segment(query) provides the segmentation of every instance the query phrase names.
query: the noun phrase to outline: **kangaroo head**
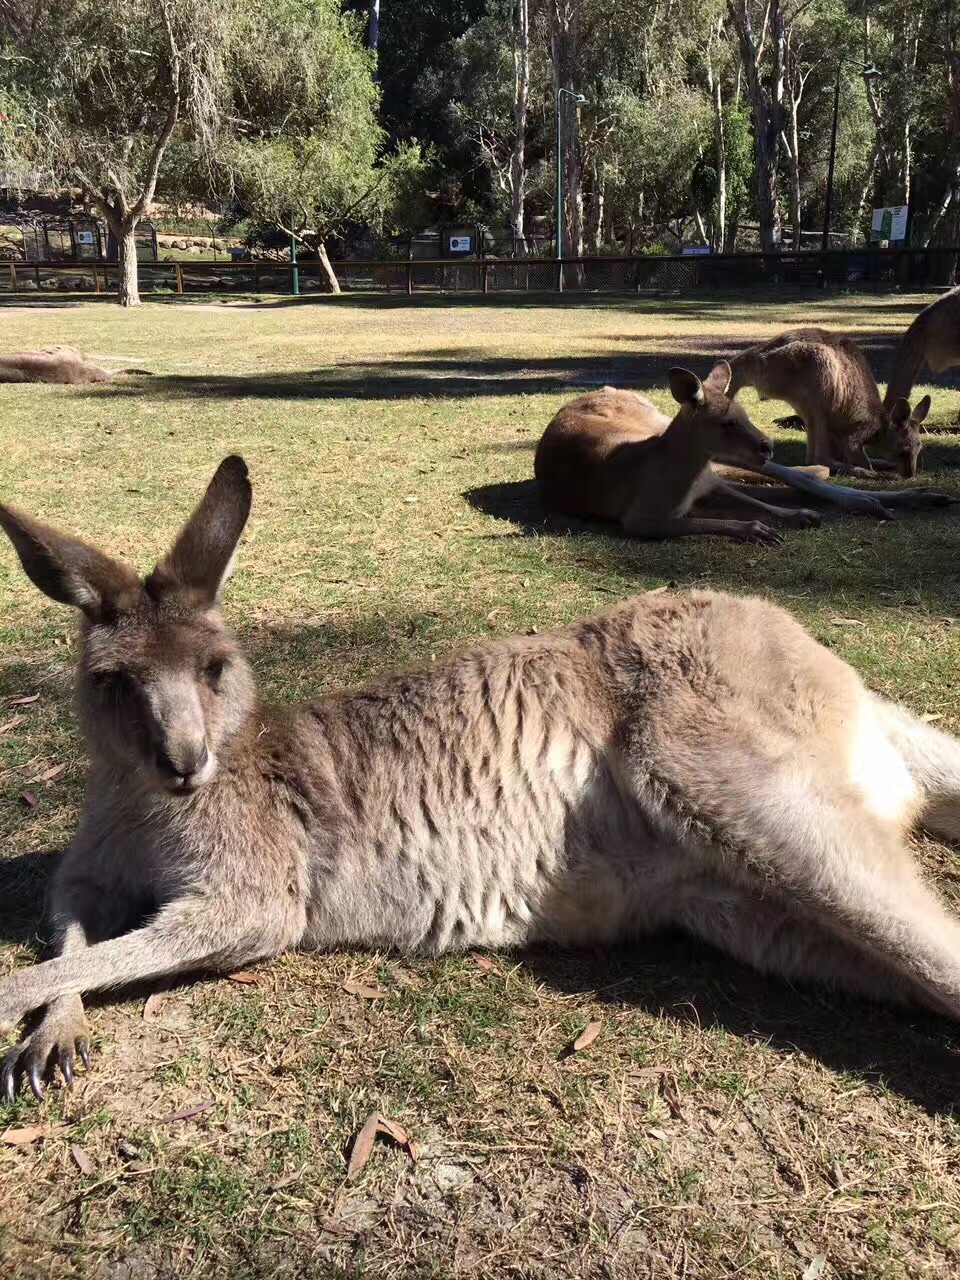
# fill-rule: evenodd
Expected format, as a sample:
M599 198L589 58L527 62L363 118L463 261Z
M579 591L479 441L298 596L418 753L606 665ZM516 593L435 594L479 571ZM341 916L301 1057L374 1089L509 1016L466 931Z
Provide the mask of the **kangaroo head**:
M681 412L695 428L702 447L709 458L715 461L737 466L760 467L773 456L773 444L752 422L744 409L728 393L732 377L731 366L721 359L703 382L685 368L672 368L669 373L670 388L675 400L682 406Z
M234 455L220 464L203 498L167 554L144 580L131 568L91 546L0 504L0 524L11 540L27 575L42 592L59 602L77 607L83 615L79 680L80 708L91 753L118 769L133 769L154 786L177 795L189 795L215 777L223 750L252 709L255 689L250 671L218 614L217 601L249 514L252 494L245 462Z
M886 444L891 458L897 465L900 475L909 478L916 476L918 468L918 459L922 447L921 426L931 407L931 398L926 394L912 410L908 401L901 397L894 402L888 413L886 429Z

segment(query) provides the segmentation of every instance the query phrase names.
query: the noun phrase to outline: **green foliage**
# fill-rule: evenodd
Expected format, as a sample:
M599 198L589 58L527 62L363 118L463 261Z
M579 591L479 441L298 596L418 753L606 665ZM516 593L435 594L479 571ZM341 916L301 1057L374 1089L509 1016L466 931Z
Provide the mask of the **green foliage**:
M352 221L383 229L395 207L409 213L422 186L423 159L416 143L401 145L385 156L386 136L376 117L379 97L372 75L373 57L364 47L359 22L351 15L343 15L336 0L253 0L237 18L227 59L230 99L227 113L234 123L232 135L217 148L215 172L219 187L235 199L254 220L292 232L309 243L321 243Z

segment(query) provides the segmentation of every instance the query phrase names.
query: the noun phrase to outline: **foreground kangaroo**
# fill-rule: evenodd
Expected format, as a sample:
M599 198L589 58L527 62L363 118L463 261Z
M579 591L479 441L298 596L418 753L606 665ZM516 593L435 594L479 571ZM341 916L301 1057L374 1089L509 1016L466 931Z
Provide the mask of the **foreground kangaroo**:
M935 373L941 373L950 368L960 365L960 287L951 290L920 311L902 337L895 353L892 372L884 399L884 407L888 409L900 399L909 397L920 369L925 365Z
M924 397L912 411L907 400L899 396L886 408L882 402L876 380L857 342L819 328L797 328L742 352L731 360L732 378L729 395L734 396L745 386L754 386L762 399L786 400L805 424L807 435L807 463L827 466L831 471L870 477L875 469L895 470L907 478L915 476L921 445L920 427L930 408L930 396ZM865 443L872 440L890 455L890 460L870 460L863 451Z
M112 371L95 363L75 348L59 345L40 351L31 351L0 355L0 383L50 383L76 385L110 382L119 373L147 375L148 371L136 369L121 371Z
M227 458L170 551L146 579L90 546L5 507L0 517L28 575L43 592L83 612L78 698L89 756L89 780L80 830L55 870L51 910L60 956L14 973L0 987L0 1031L45 1005L43 1021L4 1060L1 1091L10 1100L25 1075L37 1097L55 1064L70 1083L77 1054L87 1064L89 1036L80 994L197 970L225 970L290 949L368 946L430 953L470 947L608 943L678 925L766 972L830 982L874 997L917 1003L960 1020L960 927L913 867L905 835L916 821L947 837L960 837L960 743L868 691L852 668L817 643L785 612L767 602L700 591L642 596L553 634L495 641L421 671L388 677L362 690L277 709L258 704L252 674L217 612L217 598L250 509L251 493L244 462Z
M549 424L536 449L534 470L546 508L566 514L616 521L626 534L644 539L716 534L772 546L783 537L759 519L737 520L705 514L718 506L764 516L793 528L819 524L817 511L796 507L798 489L819 506L889 518L896 507L915 507L951 501L927 490L877 496L825 482L826 468L816 475L770 462L773 445L750 421L743 409L727 397L731 366L722 360L702 383L689 370L677 368L670 370L670 389L682 408L672 420L636 392L606 388L580 396L563 406ZM730 483L743 477L713 465L717 462L787 483L788 488Z

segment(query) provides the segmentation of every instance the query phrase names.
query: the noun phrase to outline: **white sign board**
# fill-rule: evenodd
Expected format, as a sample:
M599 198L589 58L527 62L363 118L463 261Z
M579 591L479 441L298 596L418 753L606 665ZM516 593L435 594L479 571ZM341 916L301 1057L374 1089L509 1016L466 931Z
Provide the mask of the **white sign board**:
M706 245L695 245L689 244L682 246L681 252L683 256L696 256L709 255L711 252L711 247Z
M871 238L875 240L900 241L905 241L907 236L908 206L891 206L872 210Z
M94 245L95 241L94 231L81 231L83 230L77 232L77 240L80 245Z
M472 237L468 236L451 236L449 239L449 252L467 252L471 251Z

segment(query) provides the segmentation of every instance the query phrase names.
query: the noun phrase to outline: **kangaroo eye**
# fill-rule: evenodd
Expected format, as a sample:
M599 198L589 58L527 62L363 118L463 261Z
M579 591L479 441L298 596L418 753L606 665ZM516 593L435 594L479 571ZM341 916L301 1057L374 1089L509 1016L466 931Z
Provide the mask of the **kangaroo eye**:
M204 673L204 677L210 686L214 689L218 688L225 666L225 661L222 659L216 659L207 664Z

